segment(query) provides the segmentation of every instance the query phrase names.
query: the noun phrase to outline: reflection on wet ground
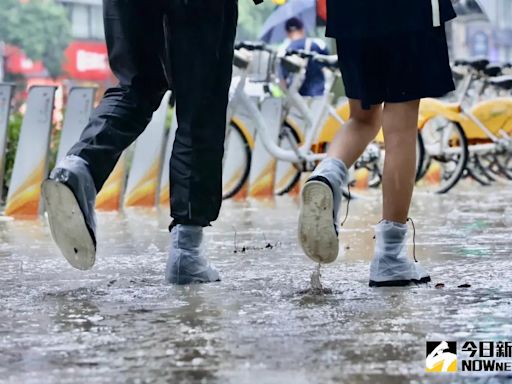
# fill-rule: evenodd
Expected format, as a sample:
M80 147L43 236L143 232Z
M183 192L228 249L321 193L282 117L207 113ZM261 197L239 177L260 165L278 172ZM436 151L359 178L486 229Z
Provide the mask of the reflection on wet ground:
M57 253L44 221L10 221L4 218L0 223L0 381L15 383L123 383L127 382L222 383L326 383L479 382L504 382L512 378L463 375L450 377L424 373L425 340L512 340L512 285L511 188L488 189L474 188L439 197L417 192L411 214L416 224L416 255L433 275L433 283L427 287L371 289L367 286L368 270L374 240L371 226L379 221L379 198L354 203L342 234L344 255L335 264L322 268L322 284L333 293L322 295L309 294L310 277L316 266L301 254L295 236L297 205L288 197L267 204L226 202L220 220L206 231L210 256L222 273L222 283L184 287L167 286L162 282L168 236L166 211L130 210L122 214L101 214L98 263L90 273L73 270ZM469 284L470 288L457 288L462 284Z

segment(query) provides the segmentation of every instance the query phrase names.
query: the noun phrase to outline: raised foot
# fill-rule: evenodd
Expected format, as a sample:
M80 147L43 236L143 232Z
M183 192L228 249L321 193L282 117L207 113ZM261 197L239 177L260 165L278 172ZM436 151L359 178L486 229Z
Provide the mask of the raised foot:
M304 186L301 195L301 204L298 227L298 233L299 241L306 255L315 262L324 264L331 263L336 260L339 250L339 243L337 234L335 229L333 208L334 206L334 200L332 191L328 185L320 181L308 181Z

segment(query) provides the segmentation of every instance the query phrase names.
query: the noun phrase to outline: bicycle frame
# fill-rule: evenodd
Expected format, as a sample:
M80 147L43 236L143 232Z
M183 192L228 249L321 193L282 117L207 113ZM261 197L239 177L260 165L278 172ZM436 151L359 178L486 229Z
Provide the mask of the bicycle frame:
M258 107L245 92L245 87L248 78L246 69L242 71L240 80L232 98L228 116L228 122L235 114L239 106L244 106L256 123L256 130L261 136L264 147L274 157L279 160L295 163L308 162L313 162L324 159L326 154L315 154L310 151L313 144L322 118L325 112L323 111L316 116L312 115L303 97L299 94L298 89L300 88L301 78L305 73L305 67L298 76L295 76L288 92L285 103L286 108L295 107L299 112L306 122L306 126L305 130L306 134L304 144L297 148L290 150L286 150L280 147L272 139L264 118ZM325 109L327 109L329 104L327 101L329 97L327 91L324 96L321 96L326 98Z
M471 126L481 131L484 135L492 143L478 144L473 144L469 146L470 153L485 153L499 149L499 147L509 148L512 144L510 137L505 131L501 130L500 133L502 137L499 137L495 134L473 113L471 109L463 105L467 99L469 90L476 79L475 73L470 70L466 75L459 93L457 102L453 104L449 104L435 99L426 99L422 101L422 105L420 109L420 127L423 128L428 121L437 116L441 116L462 126L465 131ZM444 153L448 153L457 151L453 149L446 149ZM435 150L433 154L441 154L439 150ZM429 152L434 148L429 148Z
M466 108L463 104L466 99L469 90L471 86L475 80L475 76L473 72L469 70L467 77L465 85L460 95L458 104L460 105L461 113L463 115L470 119L473 123L477 125L480 129L486 135L495 143L499 142L499 138L484 125L470 110ZM484 89L483 85L479 93L481 94Z

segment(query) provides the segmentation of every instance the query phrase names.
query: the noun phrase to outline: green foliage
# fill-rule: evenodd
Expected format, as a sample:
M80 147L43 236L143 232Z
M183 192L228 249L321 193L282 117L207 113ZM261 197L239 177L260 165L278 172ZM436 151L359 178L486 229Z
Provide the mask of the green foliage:
M50 144L48 162L48 170L52 170L55 166L61 137L62 131L61 129L56 129L55 125L53 125L52 128L50 140Z
M8 130L7 144L6 145L5 162L4 189L4 197L7 189L10 184L14 163L20 132L21 124L23 119L23 115L20 112L11 114L9 121Z
M268 17L276 7L275 4L268 0L256 6L252 0L239 0L239 25L237 33L237 40L241 41L248 40L257 40L262 26Z
M0 191L4 201L7 194L7 190L11 180L20 133L23 118L23 114L19 112L11 114L8 125L7 141L6 146L4 184L3 182L4 191ZM52 127L52 133L50 139L49 162L48 169L52 169L55 166L58 148L60 142L61 130L58 130Z
M64 51L71 41L71 28L64 8L52 0L33 0L23 3L16 0L0 0L0 39L10 44L20 47L31 60L42 60L51 77L56 77L60 74L64 55Z

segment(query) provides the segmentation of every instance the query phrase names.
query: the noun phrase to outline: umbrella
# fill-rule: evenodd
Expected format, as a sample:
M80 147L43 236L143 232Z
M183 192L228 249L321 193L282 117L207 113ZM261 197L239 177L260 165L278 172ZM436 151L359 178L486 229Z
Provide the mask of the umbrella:
M495 12L492 12L493 6L492 1L486 0L459 0L455 5L455 9L458 15L462 17L467 16L480 17L486 20L492 19L492 17Z
M316 0L289 0L286 4L277 8L269 17L264 24L260 33L260 39L265 42L270 43L281 43L286 37L285 24L288 19L294 17L301 19L307 32L313 32L316 25Z

